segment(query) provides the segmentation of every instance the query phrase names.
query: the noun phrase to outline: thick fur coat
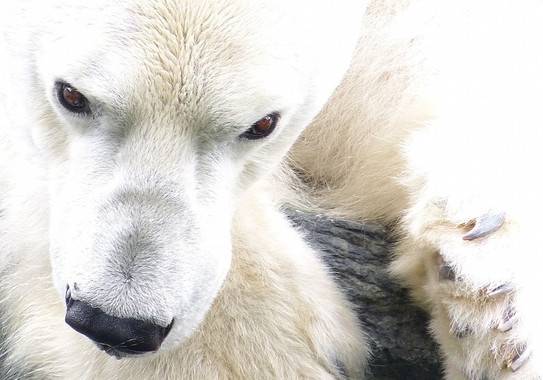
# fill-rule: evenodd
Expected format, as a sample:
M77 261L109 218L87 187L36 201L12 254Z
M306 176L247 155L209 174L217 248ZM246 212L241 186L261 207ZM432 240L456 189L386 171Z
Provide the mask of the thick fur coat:
M399 244L392 272L405 282L432 316L431 328L443 351L447 379L536 379L543 375L543 330L539 321L539 226L541 183L539 174L541 127L543 4L535 0L432 1L428 0L256 1L137 0L73 2L25 0L4 2L0 7L0 249L2 327L6 334L4 361L14 374L22 367L38 378L57 379L275 379L362 378L368 353L364 335L349 304L319 258L278 209L286 203L365 221L372 220L395 226ZM92 341L64 324L67 297L90 304L115 318L133 318L171 329L158 352L119 360L98 350ZM75 111L66 104L66 88L83 95L85 107ZM255 135L255 127L276 118L269 136Z

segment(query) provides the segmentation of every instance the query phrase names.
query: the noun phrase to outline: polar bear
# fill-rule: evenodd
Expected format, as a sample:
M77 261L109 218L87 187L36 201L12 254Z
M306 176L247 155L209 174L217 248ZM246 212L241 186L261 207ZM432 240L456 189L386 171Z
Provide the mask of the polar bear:
M432 317L431 329L441 346L449 379L529 379L543 375L543 332L538 319L538 230L540 184L538 178L540 124L542 5L538 0L505 1L366 0L225 0L9 1L1 4L0 123L1 295L2 325L6 335L4 361L12 378L21 367L37 378L84 379L301 379L362 378L368 351L365 337L350 305L315 252L279 210L286 203L360 220L375 220L396 227L398 241L397 258L391 270L412 289L414 297L427 307Z

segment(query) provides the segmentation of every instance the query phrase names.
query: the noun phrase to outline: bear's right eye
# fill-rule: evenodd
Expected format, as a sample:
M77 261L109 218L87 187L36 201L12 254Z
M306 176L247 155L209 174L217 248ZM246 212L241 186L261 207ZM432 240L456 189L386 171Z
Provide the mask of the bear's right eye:
M86 97L80 92L75 88L69 84L64 82L56 82L57 93L57 97L60 103L64 108L73 113L81 114L90 113L89 103Z

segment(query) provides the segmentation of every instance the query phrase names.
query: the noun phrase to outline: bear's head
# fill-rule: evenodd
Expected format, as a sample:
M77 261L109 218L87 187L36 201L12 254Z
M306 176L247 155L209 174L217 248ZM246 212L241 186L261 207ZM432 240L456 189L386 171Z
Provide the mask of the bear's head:
M357 0L179 0L53 1L29 1L20 21L32 26L29 31L12 37L14 54L24 59L16 64L13 86L19 86L20 99L15 100L26 117L21 121L46 172L49 193L50 251L55 286L67 304L67 322L112 354L120 356L146 353L175 346L191 335L205 317L229 272L231 256L231 223L236 209L255 185L275 172L292 144L323 106L347 70L358 36L366 1Z

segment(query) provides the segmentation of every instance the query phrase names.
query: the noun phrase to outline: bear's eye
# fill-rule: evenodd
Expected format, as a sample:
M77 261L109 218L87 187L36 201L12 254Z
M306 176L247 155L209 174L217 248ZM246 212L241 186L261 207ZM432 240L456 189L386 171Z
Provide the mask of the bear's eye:
M86 97L80 92L68 83L62 82L56 82L57 96L59 101L61 105L69 111L73 113L78 113L78 114L90 112L89 103Z
M272 133L276 126L280 117L279 113L275 112L277 113L272 113L266 116L255 123L245 132L240 136L250 140L254 140L264 138L268 136Z

